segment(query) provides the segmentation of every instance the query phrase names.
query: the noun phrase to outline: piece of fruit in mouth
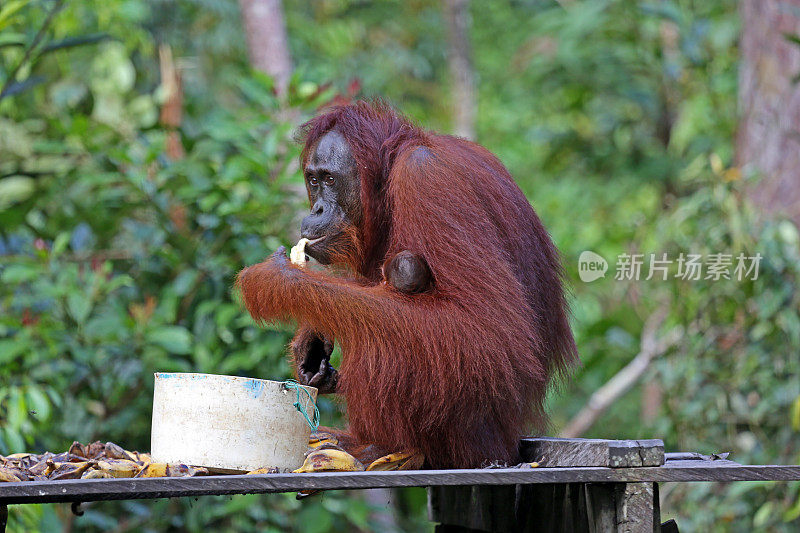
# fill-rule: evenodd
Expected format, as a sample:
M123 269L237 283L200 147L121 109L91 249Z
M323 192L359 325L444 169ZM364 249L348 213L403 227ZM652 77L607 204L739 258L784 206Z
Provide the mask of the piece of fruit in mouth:
M291 248L289 256L291 263L301 267L305 266L307 261L306 258L305 247L320 241L325 237L320 237L315 239L301 238L296 245Z

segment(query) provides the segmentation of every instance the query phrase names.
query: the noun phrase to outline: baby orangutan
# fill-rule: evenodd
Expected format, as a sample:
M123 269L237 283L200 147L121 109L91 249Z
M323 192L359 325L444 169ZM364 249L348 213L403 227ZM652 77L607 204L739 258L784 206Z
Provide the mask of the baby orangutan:
M431 284L432 276L430 269L424 259L418 255L406 250L398 253L384 265L383 270L385 282L404 294L414 294L422 292L428 289Z

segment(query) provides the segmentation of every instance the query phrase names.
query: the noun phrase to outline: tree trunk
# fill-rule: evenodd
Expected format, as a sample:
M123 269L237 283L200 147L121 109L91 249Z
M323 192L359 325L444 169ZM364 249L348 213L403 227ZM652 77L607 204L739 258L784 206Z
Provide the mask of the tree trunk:
M475 136L475 124L476 104L475 85L469 36L470 17L469 12L469 0L444 0L444 8L447 25L448 43L448 62L451 74L453 94L454 116L454 134L473 140Z
M178 131L181 125L182 119L183 92L182 85L182 79L173 59L171 47L163 43L159 48L159 62L161 77L161 84L165 94L165 98L160 113L160 121L167 131L166 152L168 157L174 161L182 159L186 154Z
M293 70L281 0L240 0L240 4L245 30L250 61L253 67L266 73L273 77L277 94L284 97Z
M749 190L749 195L757 206L770 213L779 212L788 216L800 225L800 85L797 80L800 75L800 45L791 38L800 38L800 0L742 0L741 7L743 26L741 42L740 97L741 119L737 142L737 163L747 171L755 171L763 178Z

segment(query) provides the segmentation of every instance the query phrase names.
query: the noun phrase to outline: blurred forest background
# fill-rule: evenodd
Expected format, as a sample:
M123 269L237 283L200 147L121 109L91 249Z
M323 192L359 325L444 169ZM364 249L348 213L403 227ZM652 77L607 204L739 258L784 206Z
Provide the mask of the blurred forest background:
M471 137L495 152L511 171L561 248L572 287L573 325L584 365L550 403L554 434L612 438L663 438L669 451L729 452L742 463L797 463L800 459L800 178L800 88L800 2L792 0L522 0L504 2L308 0L172 0L2 0L0 12L0 454L66 449L72 441L112 440L130 449L148 450L153 371L193 371L270 378L290 377L285 355L290 327L257 328L230 291L236 271L295 241L305 203L293 135L296 126L328 102L382 95L425 127ZM10 530L265 531L419 530L426 527L423 488L392 493L329 493L299 502L291 494L93 504L77 519L66 505L11 506ZM664 519L675 516L682 531L796 531L800 524L800 483L731 483L662 485ZM758 280L614 280L614 260L621 253L702 254L762 254ZM577 276L577 258L584 249L596 251L612 264L605 278L585 284ZM340 423L336 403L321 401L323 424Z

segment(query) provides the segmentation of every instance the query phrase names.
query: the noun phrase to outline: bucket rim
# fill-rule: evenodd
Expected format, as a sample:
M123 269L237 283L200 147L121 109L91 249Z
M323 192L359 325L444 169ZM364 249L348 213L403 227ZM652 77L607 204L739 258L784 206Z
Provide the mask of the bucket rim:
M222 380L226 381L255 382L266 384L273 384L282 387L288 380L273 380L241 376L237 376L218 374L214 374L194 372L154 372L154 381L172 379L194 380L209 379L218 381ZM297 383L297 385L311 392L317 393L318 389L314 387Z

